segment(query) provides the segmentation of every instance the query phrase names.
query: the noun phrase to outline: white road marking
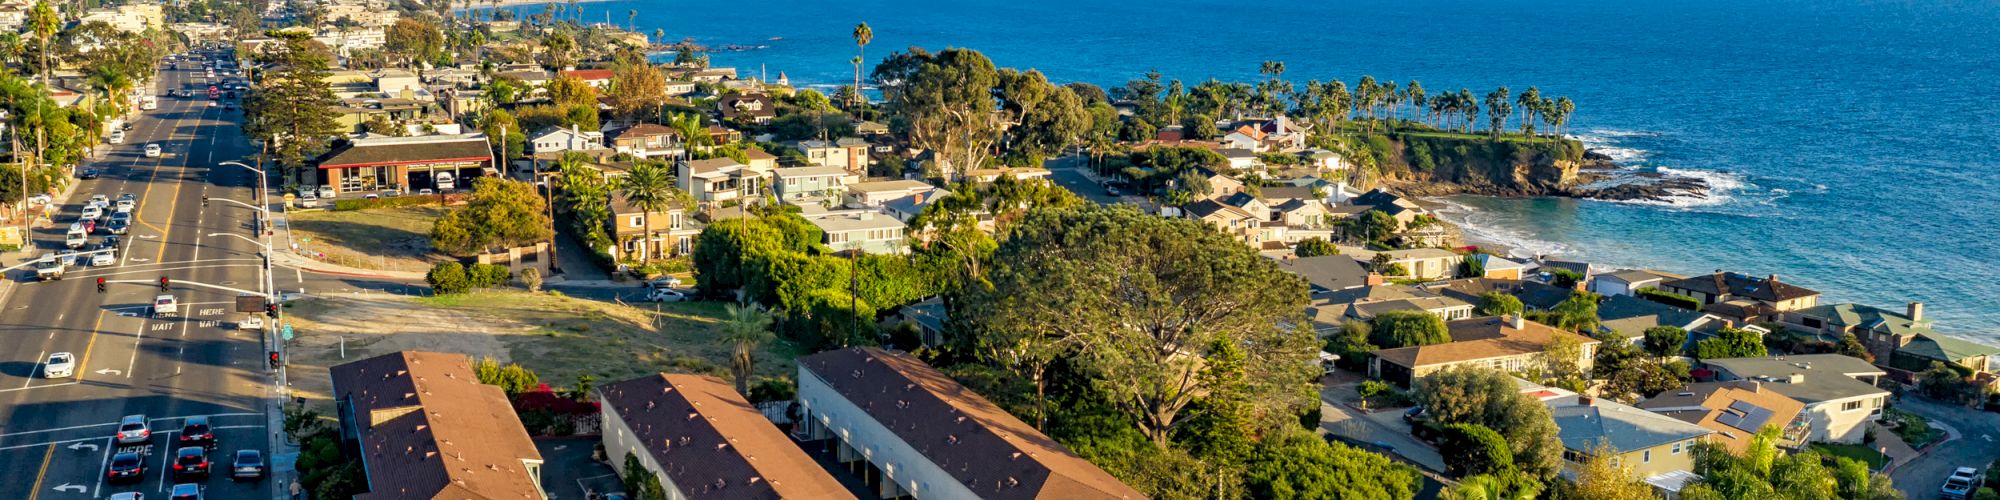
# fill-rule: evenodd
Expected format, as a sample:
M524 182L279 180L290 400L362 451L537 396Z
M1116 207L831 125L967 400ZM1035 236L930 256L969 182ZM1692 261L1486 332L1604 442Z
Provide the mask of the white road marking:
M98 445L85 442L77 442L65 447L74 451L81 450L87 447L92 451L96 451L100 448Z
M32 382L34 380L35 374L41 372L43 364L42 361L47 359L47 351L44 350L33 359L37 360L33 369L27 377L21 389L26 389Z
M106 470L108 467L108 459L111 454L113 439L106 437L106 445L100 463L100 470L97 476L97 484L93 487L94 497L101 495L101 491L106 474Z
M120 370L108 368L104 368L96 371L95 373L102 375L106 375L108 374L115 375L119 375L124 373Z
M73 381L62 383L38 386L9 389L0 389L0 393L22 391L20 390L39 389L43 389L77 384L80 382Z
M89 491L89 487L85 486L66 483L53 487L52 489L58 492L72 492L68 489L74 488L75 489L74 493L84 493Z

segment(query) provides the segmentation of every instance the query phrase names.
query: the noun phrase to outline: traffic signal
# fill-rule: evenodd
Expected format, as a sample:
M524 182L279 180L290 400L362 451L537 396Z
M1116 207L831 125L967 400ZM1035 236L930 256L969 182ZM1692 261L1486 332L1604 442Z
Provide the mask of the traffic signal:
M159 280L159 287L160 291L165 292L170 291L170 278L163 276Z
M278 306L275 304L266 304L266 312L269 317L276 318L278 313Z
M269 365L273 368L277 368L280 364L280 354L276 351L269 351L268 354Z
M101 294L106 291L106 279L102 277L98 277L96 280L96 284L97 292Z

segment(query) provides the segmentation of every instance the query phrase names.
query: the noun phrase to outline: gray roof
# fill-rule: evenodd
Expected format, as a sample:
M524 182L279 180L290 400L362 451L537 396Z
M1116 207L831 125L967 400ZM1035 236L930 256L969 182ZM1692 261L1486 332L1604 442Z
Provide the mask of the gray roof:
M1626 295L1613 295L1605 298L1598 306L1598 314L1603 327L1615 331L1627 337L1641 336L1647 328L1664 325L1686 328L1708 315L1703 313L1685 310L1648 300Z
M1279 261L1280 268L1294 273L1306 278L1316 292L1329 292L1343 290L1365 286L1368 274L1357 261L1350 257L1342 255L1326 255Z
M1810 405L1830 401L1889 393L1887 391L1852 377L1861 376L1884 376L1886 372L1863 360L1838 354L1813 354L1774 357L1713 359L1703 361L1706 365L1727 374L1724 380L1750 379L1768 382L1762 386Z
M1655 281L1668 279L1664 275L1651 271L1635 269L1627 269L1608 273L1604 273L1597 275L1596 280L1611 279L1624 283L1629 284L1639 283L1651 280Z
M1273 185L1268 185L1260 188L1259 197L1266 200L1283 199L1318 199L1312 192L1312 188L1305 186Z
M1586 404L1582 398L1571 396L1546 401L1558 428L1558 437L1567 449L1583 452L1591 451L1600 445L1608 446L1615 453L1629 452L1709 435L1712 430L1673 418L1600 398L1590 398Z

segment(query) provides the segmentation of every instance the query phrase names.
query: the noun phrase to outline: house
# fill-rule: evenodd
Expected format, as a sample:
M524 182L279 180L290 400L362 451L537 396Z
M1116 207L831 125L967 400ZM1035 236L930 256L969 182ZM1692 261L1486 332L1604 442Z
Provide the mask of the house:
M1422 248L1375 251L1357 247L1340 246L1340 253L1374 265L1376 271L1391 277L1404 277L1421 280L1434 280L1452 277L1458 272L1459 266L1464 257L1451 251L1435 248ZM1377 255L1382 255L1385 260L1380 262L1376 260ZM1401 273L1393 272L1400 267Z
M1250 149L1234 148L1224 148L1217 152L1225 159L1227 167L1236 170L1255 170L1263 168L1263 164L1256 152Z
M859 251L870 254L905 254L909 249L905 241L905 224L899 220L871 209L808 216L807 220L823 231L823 244L837 252L850 251Z
M315 178L309 183L334 188L337 194L379 190L400 190L406 192L435 188L450 189L470 185L470 179L493 167L493 157L487 137L480 134L389 137L356 139L339 146L316 160Z
M744 155L747 165L752 168L767 171L778 168L778 158L774 155L756 147L749 147L744 149ZM739 132L736 136L741 137Z
M946 196L950 195L950 191L940 188L932 188L931 190L889 200L880 204L882 209L899 220L908 223L923 212L927 207Z
M1313 294L1314 305L1326 315L1365 321L1390 311L1409 311L1430 313L1448 321L1471 318L1475 308L1474 304L1452 297L1435 294L1422 289L1405 285L1381 284L1381 275L1370 273L1364 277L1366 285L1328 292Z
M964 171L961 180L968 180L980 183L989 183L997 181L1000 177L1010 177L1018 180L1045 179L1053 175L1050 170L1038 167L1004 167L971 169Z
M861 121L854 123L855 133L864 136L869 137L886 135L890 133L889 127L885 124L873 121Z
M1599 330L1608 335L1613 334L1629 340L1635 345L1643 344L1645 330L1661 326L1677 327L1687 332L1712 332L1732 325L1728 322L1711 314L1685 310L1628 295L1610 295L1598 304Z
M1545 365L1547 346L1558 337L1572 341L1580 346L1576 366L1588 373L1591 368L1599 341L1594 339L1524 319L1517 314L1503 317L1479 317L1446 322L1452 342L1429 345L1376 350L1372 354L1369 369L1371 377L1408 388L1415 380L1454 366L1475 366L1517 372Z
M1521 280L1526 269L1525 264L1488 254L1476 253L1466 257L1478 261L1483 269L1482 278L1510 280Z
M689 193L699 203L718 203L730 200L761 200L769 186L769 178L773 169L753 167L725 157L677 163L676 176L680 189Z
M1182 208L1183 214L1189 218L1206 222L1221 231L1236 237L1240 240L1248 240L1257 229L1262 221L1259 216L1243 209L1211 199L1206 199L1189 204Z
M1337 153L1329 150L1313 148L1300 152L1299 155L1307 166L1322 171L1343 171L1351 168L1344 157Z
M1715 372L1717 381L1749 380L1762 383L1762 387L1803 403L1811 426L1807 441L1827 441L1851 444L1861 442L1868 422L1878 419L1890 393L1876 386L1878 380L1887 373L1863 360L1838 354L1813 354L1773 357L1712 359L1702 363Z
M1919 332L1905 345L1895 350L1887 365L1892 368L1916 372L1920 372L1930 367L1933 362L1962 367L1977 373L1988 373L1993 371L1994 355L2000 355L2000 348L1966 341L1933 332Z
M604 385L595 390L602 414L601 444L606 461L626 477L642 472L656 477L669 498L745 498L852 499L856 498L765 417L728 383L714 376L661 373ZM642 471L628 470L628 457L633 457Z
M616 75L612 69L571 69L558 72L558 78L573 78L581 81L593 88L601 89L611 84Z
M536 153L571 151L586 152L612 149L604 145L604 133L597 131L582 131L573 126L569 128L551 126L529 136L529 149Z
M945 328L948 318L948 312L944 305L941 297L934 297L901 307L897 314L898 322L913 324L918 330L921 344L926 347L935 347L943 345Z
M1925 317L1923 302L1910 302L1902 313L1858 304L1842 304L1822 305L1784 313L1779 321L1791 331L1814 335L1822 340L1837 342L1851 333L1868 349L1878 365L1914 372L1925 370L1934 361L1957 365L1979 372L1993 372L1989 358L2000 351L1994 347L1968 342L1939 334L1932 330L1933 321Z
M805 203L829 200L841 201L847 194L847 185L860 178L843 167L825 166L802 167L778 168L773 171L775 192L781 201L792 203Z
M1262 199L1247 192L1234 194L1220 201L1226 204L1238 208L1251 215L1260 221L1267 222L1274 220L1274 212L1269 204Z
M1588 287L1591 292L1606 296L1623 295L1635 295L1639 289L1648 288L1660 288L1663 281L1681 279L1681 277L1660 273L1655 271L1632 269L1599 274L1592 277Z
M402 351L338 365L330 369L341 440L359 453L369 492L355 495L356 500L434 498L547 499L540 475L544 461L500 387L480 383L469 358L463 354Z
M524 91L545 87L552 78L552 74L547 71L539 69L525 69L499 72L494 78L499 79L510 79L519 81Z
M684 146L678 138L678 133L672 129L661 125L649 123L641 123L617 130L607 134L612 150L641 158L674 157L684 154Z
M793 142L792 146L801 151L812 165L841 168L858 175L865 175L870 162L868 141L849 137L830 141L813 139Z
M1587 262L1572 261L1544 258L1536 259L1538 273L1547 273L1552 275L1557 270L1563 270L1571 272L1580 277L1579 283L1586 281L1594 274L1595 266Z
M1224 199L1235 194L1245 191L1246 186L1243 182L1232 177L1204 167L1197 167L1196 172L1207 180L1211 190L1210 198L1217 199Z
M1305 199L1293 199L1271 207L1275 221L1281 222L1290 227L1307 229L1318 228L1330 228L1335 219L1330 216L1330 212L1325 204L1321 200Z
M798 388L801 428L794 433L803 440L822 441L842 463L859 463L864 477L879 478L880 497L1092 500L1145 498L1140 493L971 390L909 355L868 347L828 351L798 358Z
M693 94L697 92L699 87L696 82L689 80L670 80L665 83L664 91L666 95L674 97L685 96Z
M377 72L373 77L374 85L374 91L387 96L402 96L405 91L420 91L425 89L421 80L416 74L405 70L395 69L386 69Z
M1311 288L1311 294L1317 296L1367 286L1380 284L1381 276L1369 273L1353 258L1342 255L1323 255L1319 256L1284 259L1278 260L1279 268L1299 275L1307 280Z
M717 99L716 108L719 115L722 119L748 123L763 124L768 123L777 116L775 102L769 97L760 93L730 93Z
M1670 494L1676 493L1692 479L1695 466L1694 445L1707 439L1716 432L1705 427L1601 398L1577 395L1544 400L1558 428L1557 437L1564 447L1565 475L1573 475L1578 464L1597 453L1608 453L1611 463L1626 469L1635 479L1643 480Z
M1497 292L1513 296L1522 302L1523 306L1529 310L1549 310L1566 301L1572 296L1573 291L1537 282L1521 280L1507 280L1488 278L1466 278L1460 279L1431 282L1420 285L1424 290L1474 303L1480 302L1484 293Z
M1718 272L1713 274L1668 281L1661 284L1663 291L1692 297L1703 306L1702 310L1722 317L1749 323L1777 320L1781 313L1818 306L1819 292L1779 281L1778 275L1773 274L1764 279L1731 272Z
M1753 436L1766 425L1780 428L1780 446L1792 447L1804 444L1811 427L1803 403L1763 387L1764 383L1752 380L1692 383L1677 391L1668 391L1638 404L1640 408L1716 431L1709 440L1724 446L1733 453L1742 454L1748 449Z
M605 220L607 232L612 236L614 247L610 252L617 260L645 261L678 257L692 254L694 240L705 226L689 214L677 203L649 214L634 205L620 192L614 191L608 204L611 214Z
M916 194L929 192L938 188L922 181L910 180L893 180L889 181L877 181L859 182L848 184L846 205L857 207L877 207L888 201L908 197Z

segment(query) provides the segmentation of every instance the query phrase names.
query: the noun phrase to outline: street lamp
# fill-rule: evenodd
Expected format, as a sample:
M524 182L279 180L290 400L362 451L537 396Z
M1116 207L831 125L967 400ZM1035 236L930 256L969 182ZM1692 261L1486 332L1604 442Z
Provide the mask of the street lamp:
M263 239L262 243L258 243L263 249L262 270L263 275L262 286L268 302L275 305L279 302L271 266L274 256L270 240L274 232L269 208L268 185L268 176L264 170L237 161L222 161L218 165L231 165L241 167L255 173L259 179L257 195L252 198L258 203L254 206L234 200L219 198L219 200L246 206L254 209L259 213L258 233ZM282 339L269 336L282 320L282 307L271 308L275 313L267 329L266 334L273 352L282 352ZM257 242L241 235L225 233L216 234L225 234ZM281 371L280 376L282 382L283 375Z

